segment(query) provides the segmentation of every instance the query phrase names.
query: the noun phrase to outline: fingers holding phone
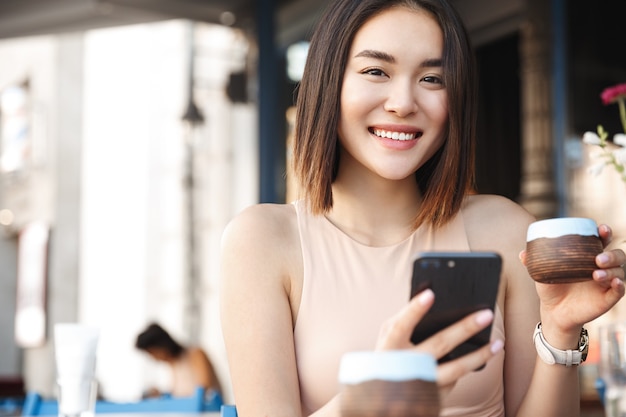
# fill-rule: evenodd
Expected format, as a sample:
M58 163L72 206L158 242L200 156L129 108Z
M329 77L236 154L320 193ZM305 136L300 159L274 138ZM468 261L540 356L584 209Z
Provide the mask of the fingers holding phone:
M452 351L458 348L458 346L475 336L482 331L490 327L493 321L493 312L489 309L484 309L471 314L451 325L439 331L416 345L420 351L425 351L430 353L436 357L441 364L449 361L448 357ZM442 361L442 358L447 359Z
M395 315L385 322L381 328L379 336L377 341L376 350L405 349L412 348L414 345L410 342L409 338L418 322L422 319L433 304L435 296L431 289L426 289L415 296Z
M415 295L405 307L383 325L376 346L376 350L403 349L412 348L416 345L408 341L408 337L432 306L435 300L435 294L428 288ZM430 353L438 359L446 355L456 347L481 331L489 327L493 320L493 312L489 309L480 310L441 330L419 344L419 350Z
M377 350L402 349L411 349L429 354L438 359L448 355L453 349L490 326L493 320L493 312L489 309L480 310L467 316L436 333L420 343L415 345L409 341L409 337L417 323L424 317L435 301L435 295L432 290L426 289L414 296L402 310L383 325L377 344ZM501 350L503 346L502 340L495 340L482 347L451 361L438 365L437 380L443 396L450 391L459 378L483 366L487 361Z
M376 350L409 349L429 353L439 360L438 383L445 394L461 376L484 367L487 361L502 349L504 343L500 340L490 341L491 329L494 317L496 299L500 281L501 259L498 254L490 252L430 252L419 254L414 261L410 300L400 311L382 326L376 346Z
M480 331L459 342L456 346L449 347L449 352L438 358L440 363L453 360L482 347L490 342L492 316L495 306L500 280L502 261L500 256L493 252L425 252L417 255L414 262L410 297L418 294L428 287L435 293L435 300L432 306L416 325L410 338L414 344L418 344L466 317L471 314L481 310L490 310L479 315L487 325ZM483 317L486 313L489 317Z
M468 339L492 325L494 314L489 308L473 313L454 324L440 331L415 347L421 351L429 352L439 359L446 356L454 349ZM446 361L440 364L438 368L438 383L442 388L451 385L462 376L483 367L489 359L501 351L504 345L502 340L496 339L455 359Z
M478 348L473 349L468 353L458 356L454 359L441 362L441 358L449 357L450 352L469 339L484 330L491 327L494 317L492 309L484 309L471 314L431 336L416 346L416 350L432 354L440 363L437 369L437 380L441 396L445 397L452 389L458 379L467 374L483 368L488 361L503 349L504 342L498 338Z

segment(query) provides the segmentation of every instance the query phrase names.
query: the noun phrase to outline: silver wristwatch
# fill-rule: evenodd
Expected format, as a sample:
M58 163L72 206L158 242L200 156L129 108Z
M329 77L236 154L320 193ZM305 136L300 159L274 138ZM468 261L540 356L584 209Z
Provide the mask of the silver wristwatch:
M541 322L539 322L534 331L533 338L538 355L544 362L551 365L556 364L560 364L569 367L573 365L580 365L587 357L589 345L589 339L587 330L583 328L581 330L578 349L574 350L559 350L548 344L543 335L541 326Z

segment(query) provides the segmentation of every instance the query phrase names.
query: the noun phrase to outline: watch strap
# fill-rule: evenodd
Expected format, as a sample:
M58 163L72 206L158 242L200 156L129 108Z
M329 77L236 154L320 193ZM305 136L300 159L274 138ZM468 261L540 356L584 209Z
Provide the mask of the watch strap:
M582 328L581 331L578 348L573 350L560 350L550 345L545 339L542 332L541 323L540 321L535 328L533 335L534 343L539 356L546 364L560 364L569 367L573 365L579 365L585 361L588 352L589 342L588 333L586 329Z

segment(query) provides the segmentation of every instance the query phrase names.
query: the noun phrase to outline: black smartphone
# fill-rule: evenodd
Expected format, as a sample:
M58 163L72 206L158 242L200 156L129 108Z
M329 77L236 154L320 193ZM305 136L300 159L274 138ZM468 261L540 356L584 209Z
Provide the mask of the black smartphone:
M497 252L424 252L416 255L413 266L411 298L426 288L432 289L435 294L435 303L414 329L411 339L412 343L418 343L476 311L487 308L494 311L500 279L502 260ZM491 327L490 325L454 349L450 353L439 359L439 363L449 361L476 350L490 341Z

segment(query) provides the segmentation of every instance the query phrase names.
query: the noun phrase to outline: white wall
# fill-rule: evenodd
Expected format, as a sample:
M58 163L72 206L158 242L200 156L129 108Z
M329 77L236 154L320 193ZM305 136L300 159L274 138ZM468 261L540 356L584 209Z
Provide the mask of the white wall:
M142 356L133 349L134 338L154 311L151 303L158 304L167 319L162 324L175 330L180 320L182 276L182 224L183 219L180 182L182 129L178 116L184 103L184 57L181 45L184 40L181 22L168 22L154 25L140 25L87 32L85 40L85 110L82 201L82 230L83 250L81 266L80 321L100 325L102 330L98 362L98 373L104 396L129 400L140 396L143 387ZM150 291L159 298L151 302L145 290Z
M103 395L116 401L137 399L145 388L152 385L167 386L168 372L133 348L135 337L151 319L158 321L183 343L196 340L210 353L226 391L226 401L232 398L219 320L219 243L224 226L235 213L258 200L256 111L253 104L231 104L224 93L229 74L244 67L248 41L238 32L224 27L196 24L196 101L206 120L196 131L196 228L201 308L198 334L188 334L186 271L186 222L184 177L185 161L184 147L185 131L181 118L187 104L189 22L180 20L105 29L67 35L4 40L0 44L0 87L30 76L34 98L44 113L37 126L44 128L43 143L47 153L40 164L38 184L25 184L17 191L29 197L12 199L23 204L24 219L47 219L57 234L52 248L56 254L52 280L55 289L49 295L49 330L56 321L80 321L101 327L97 373ZM45 347L27 350L24 365L28 387L49 396L54 393L54 366L50 336Z
M186 284L184 154L185 130L181 118L187 104L188 23L181 20L88 32L85 42L85 148L83 160L83 257L80 319L101 325L103 330L99 358L99 374L104 394L113 399L128 399L137 396L156 379L164 388L166 374L133 348L134 337L149 320L157 320L183 342L198 336L185 334ZM208 350L225 385L229 386L217 306L219 240L223 227L237 209L256 200L255 111L249 106L232 106L223 92L229 75L245 56L230 49L245 45L234 31L217 26L196 25L196 101L206 120L196 133L196 214L196 231L199 241L202 309L200 343Z

